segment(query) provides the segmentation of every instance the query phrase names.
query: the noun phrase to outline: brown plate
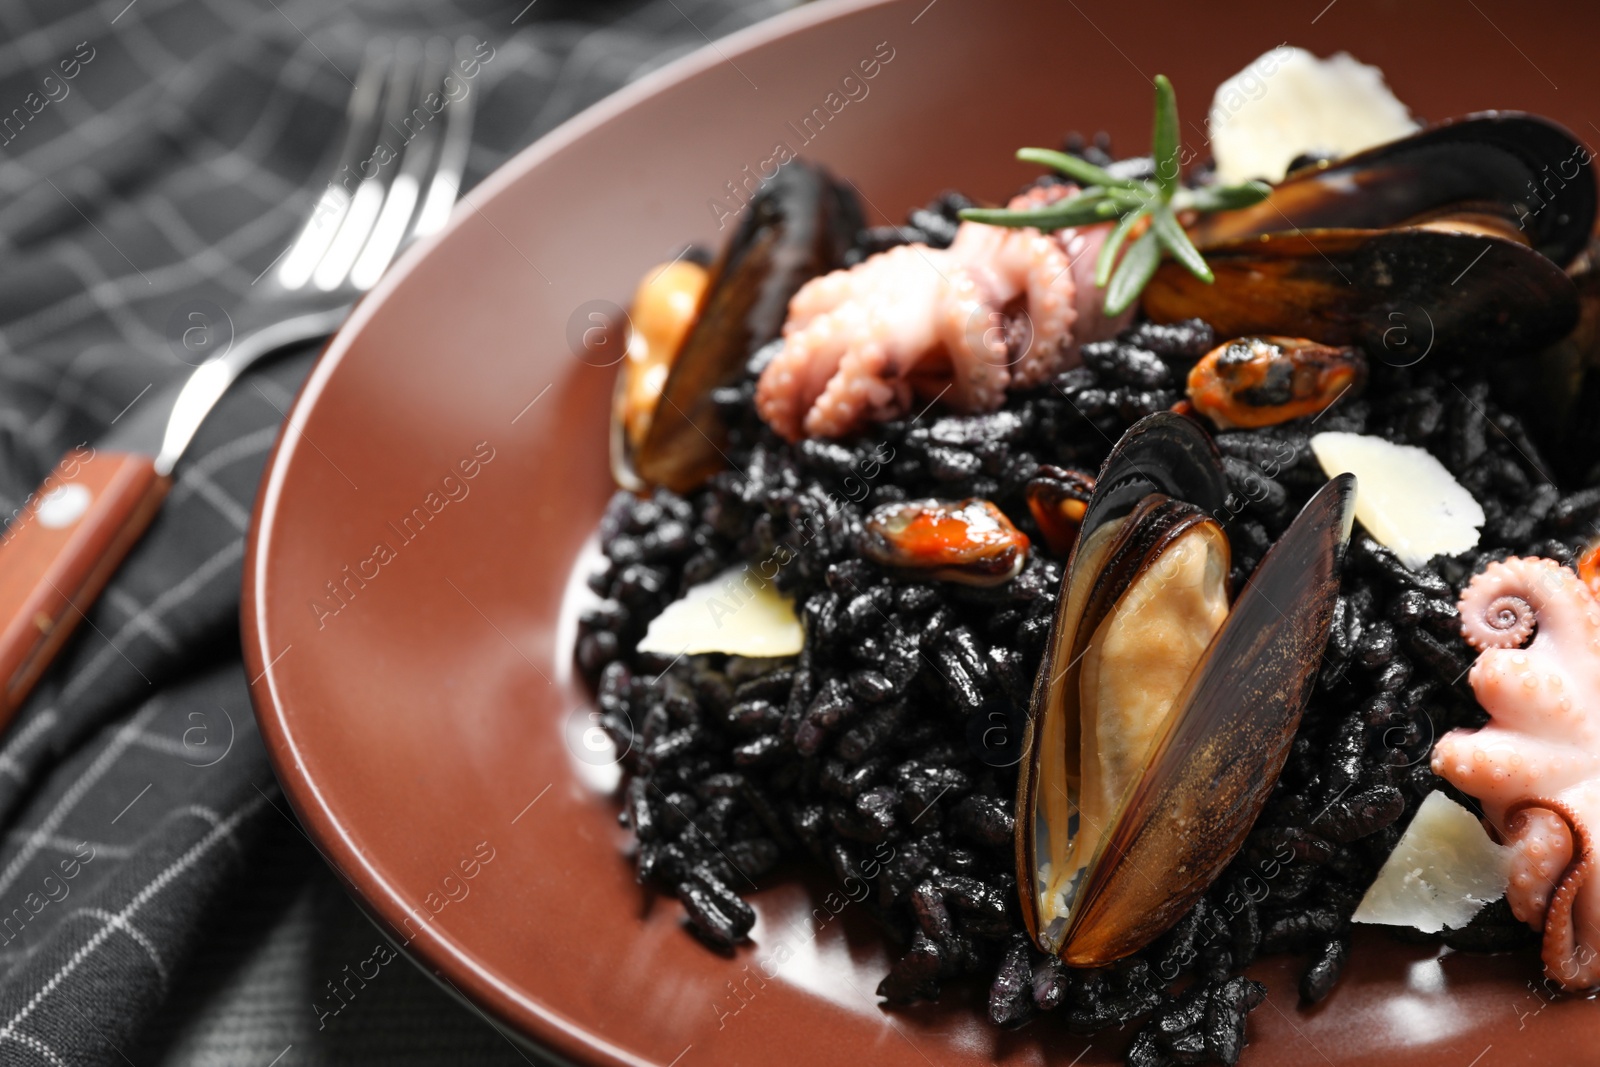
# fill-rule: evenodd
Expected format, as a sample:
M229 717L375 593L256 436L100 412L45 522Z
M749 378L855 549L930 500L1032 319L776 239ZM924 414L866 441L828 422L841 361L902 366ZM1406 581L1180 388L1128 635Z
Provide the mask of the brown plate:
M613 372L580 344L590 313L626 299L640 273L691 239L715 243L736 189L785 142L855 181L874 213L895 219L947 186L1001 199L1030 173L1008 158L1020 144L1051 143L1067 128L1110 129L1124 148L1145 148L1153 74L1167 72L1179 88L1187 137L1202 145L1205 105L1219 80L1285 39L1325 53L1344 47L1384 67L1399 95L1428 117L1503 106L1547 113L1587 136L1600 116L1596 9L1530 0L1235 2L1225 16L1200 6L1114 0L891 0L811 5L705 49L605 101L529 148L472 193L447 232L406 256L335 338L298 399L257 505L242 615L256 707L280 780L311 836L376 917L428 969L510 1027L578 1062L601 1064L873 1063L877 1065L1114 1062L1129 1034L1072 1035L1054 1019L1006 1033L984 1023L979 992L908 1011L884 1012L873 996L886 956L866 917L823 885L775 884L757 894L755 941L730 960L708 952L681 930L678 903L651 899L635 886L611 793L617 772L587 745L589 695L570 663L575 613L596 522L607 497L606 403ZM1246 1064L1538 1064L1594 1057L1592 1005L1540 997L1533 957L1471 958L1364 934L1334 996L1311 1011L1296 1002L1297 960L1264 962L1271 999L1251 1016ZM877 54L873 79L844 80Z

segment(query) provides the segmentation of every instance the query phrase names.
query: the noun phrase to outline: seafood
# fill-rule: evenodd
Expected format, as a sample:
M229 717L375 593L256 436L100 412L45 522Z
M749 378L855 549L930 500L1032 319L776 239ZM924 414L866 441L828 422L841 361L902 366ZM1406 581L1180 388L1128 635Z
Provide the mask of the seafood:
M1257 205L1198 217L1188 230L1216 277L1208 287L1171 262L1160 266L1144 294L1145 312L1159 322L1202 316L1221 334L1269 333L1302 336L1327 344L1361 344L1374 352L1392 351L1397 335L1423 337L1429 346L1513 352L1546 345L1570 332L1577 319L1577 291L1563 270L1582 250L1594 225L1597 193L1588 150L1564 129L1543 119L1515 113L1489 113L1439 125L1335 162L1294 171ZM1559 181L1548 180L1553 161L1564 165Z
M1353 348L1328 346L1296 337L1241 337L1217 347L1196 364L1188 376L1187 391L1194 408L1221 429L1265 426L1318 413L1365 379L1365 359Z
M841 265L860 225L860 212L851 193L834 182L823 168L797 160L784 164L750 202L747 212L714 265L697 315L673 361L641 443L630 448L624 435L613 432L613 468L638 483L663 486L681 493L694 488L725 465L726 429L717 413L713 393L739 377L751 352L780 335L790 299L809 280Z
M1490 716L1490 724L1478 730L1453 730L1438 740L1432 755L1432 770L1483 803L1484 812L1514 852L1507 898L1515 915L1543 934L1543 958L1547 974L1569 990L1600 985L1600 886L1594 883L1593 829L1600 825L1600 604L1583 580L1552 560L1514 557L1491 564L1473 579L1459 600L1462 634L1480 654L1467 677L1478 700Z
M1026 561L1030 540L990 501L973 498L954 503L934 499L881 505L865 519L860 546L863 555L886 567L918 576L981 586L1000 585L1019 574Z
M1044 464L1026 486L1025 493L1030 512L1052 552L1065 557L1072 549L1095 485L1094 477L1081 472Z
M1203 431L1184 417L1161 412L1140 421L1120 440L1099 476L1065 580L1025 735L1015 820L1019 892L1026 925L1039 947L1081 967L1107 964L1139 949L1174 923L1232 858L1275 783L1319 665L1337 593L1337 572L1352 520L1354 478L1342 475L1321 490L1264 558L1232 609L1227 606L1228 541L1214 518L1228 492L1219 457ZM1296 605L1287 616L1278 603Z
M1172 86L1158 78L1150 157L1115 158L1104 141L1018 153L1057 172L1001 211L947 192L893 226L844 232L848 198L812 175L769 195L715 271L661 402L649 401L669 341L650 341L617 424L629 459L662 460L675 485L612 498L574 647L626 776L621 798L641 883L676 898L689 931L722 951L748 941L757 913L743 895L786 862L827 864L838 881L873 885L873 912L897 940L877 993L892 1006L937 999L948 984L991 976L987 1017L1004 1028L1059 1010L1073 1029L1129 1028L1128 1063L1239 1062L1249 1012L1265 995L1246 969L1262 955L1300 954L1304 1002L1326 999L1354 954L1352 920L1416 927L1458 950L1510 950L1541 928L1552 973L1577 989L1599 980L1589 837L1600 791L1590 794L1591 725L1565 713L1589 700L1600 611L1560 586L1600 582L1600 551L1578 557L1579 574L1489 563L1511 553L1569 558L1600 523L1599 433L1579 424L1597 402L1600 256L1578 253L1596 209L1589 153L1561 128L1520 115L1475 116L1292 173L1276 187L1185 174ZM1460 693L1473 658L1452 593L1487 564L1460 608L1485 651L1472 683L1493 718L1485 731L1452 733L1437 750L1495 821L1427 792L1438 712L1468 722ZM715 308L741 324L759 303L758 325L723 345L701 332ZM755 298L747 276L800 249L804 260ZM1540 455L1529 434L1560 427L1561 451ZM1122 330L1103 313L1145 295ZM1341 565L1354 518L1363 524L1348 571ZM669 419L683 439L651 457ZM640 295L636 338L652 320Z
M641 447L676 355L696 318L709 276L706 268L689 260L677 260L652 268L640 282L631 304L631 327L623 371L619 374L614 422L626 434L628 449Z
M1107 228L1101 226L1044 234L1032 228L1011 229L964 221L948 250L912 243L880 253L849 269L821 277L805 285L791 301L782 349L761 374L756 401L761 416L784 438L841 437L871 422L887 421L909 413L914 402L940 398L960 412L997 410L1008 389L1040 385L1066 366L1079 337L1073 330L1080 320L1100 332L1117 329L1099 314L1091 267ZM1014 199L1011 206L1034 207L1072 194L1067 186L1042 186Z
M1600 540L1591 543L1577 559L1577 573L1594 594L1600 595Z

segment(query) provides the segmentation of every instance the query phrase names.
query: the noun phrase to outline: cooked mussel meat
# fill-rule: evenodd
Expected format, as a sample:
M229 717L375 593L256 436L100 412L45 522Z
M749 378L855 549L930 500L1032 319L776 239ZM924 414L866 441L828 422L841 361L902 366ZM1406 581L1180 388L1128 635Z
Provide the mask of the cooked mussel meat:
M1302 338L1267 336L1238 337L1213 349L1190 370L1186 392L1195 409L1220 429L1262 427L1318 413L1365 380L1366 360L1355 347L1325 345Z
M1066 556L1075 542L1094 487L1093 475L1042 463L1037 472L1025 487L1025 496L1030 512L1047 546L1055 555Z
M1218 520L1228 488L1216 450L1198 424L1170 412L1142 419L1119 442L1101 472L1063 583L1025 734L1016 815L1019 894L1026 925L1038 946L1077 966L1102 966L1138 950L1182 917L1235 854L1278 778L1320 661L1337 595L1337 572L1352 520L1354 479L1344 475L1325 486L1268 552L1230 610L1227 603L1229 548Z
M652 268L640 281L630 306L628 342L614 397L614 427L624 435L627 453L636 450L642 445L677 353L697 317L709 276L709 269L692 260L680 258Z
M879 505L864 521L859 547L863 555L885 567L911 577L948 581L977 586L995 586L1015 577L1025 565L1030 541L995 504L983 499L971 498L957 502L928 499Z
M796 159L783 165L751 200L737 228L714 263L694 321L672 360L655 409L649 415L637 445L623 432L613 432L613 467L624 485L661 485L678 492L690 491L726 464L727 429L719 415L714 393L738 379L754 351L780 335L790 298L807 280L842 266L862 222L853 191L835 182L823 168Z

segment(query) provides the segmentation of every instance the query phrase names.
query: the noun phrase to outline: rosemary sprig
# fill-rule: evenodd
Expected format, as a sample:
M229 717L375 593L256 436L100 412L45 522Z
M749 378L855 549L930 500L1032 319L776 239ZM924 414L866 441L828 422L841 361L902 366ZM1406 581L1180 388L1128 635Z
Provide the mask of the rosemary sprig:
M1043 207L1023 210L973 208L961 212L962 219L1001 226L1037 228L1044 231L1109 222L1117 223L1103 243L1096 263L1095 284L1106 289L1105 312L1114 317L1132 305L1159 265L1163 254L1169 254L1203 282L1212 283L1213 273L1178 221L1178 212L1212 213L1245 207L1266 197L1271 189L1260 181L1187 190L1180 182L1179 131L1175 94L1165 75L1156 76L1152 148L1154 180L1122 178L1077 156L1041 148L1022 148L1016 158L1055 169L1081 184L1079 194ZM1122 247L1144 226L1118 262Z

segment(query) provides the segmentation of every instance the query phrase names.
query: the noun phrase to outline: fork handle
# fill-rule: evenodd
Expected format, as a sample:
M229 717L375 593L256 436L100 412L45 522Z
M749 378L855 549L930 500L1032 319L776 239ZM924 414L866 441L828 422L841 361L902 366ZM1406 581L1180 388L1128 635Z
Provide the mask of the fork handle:
M171 478L157 473L152 456L127 452L100 452L83 446L67 454L29 499L29 503L0 537L0 680L0 729L4 728L150 522L170 488Z

